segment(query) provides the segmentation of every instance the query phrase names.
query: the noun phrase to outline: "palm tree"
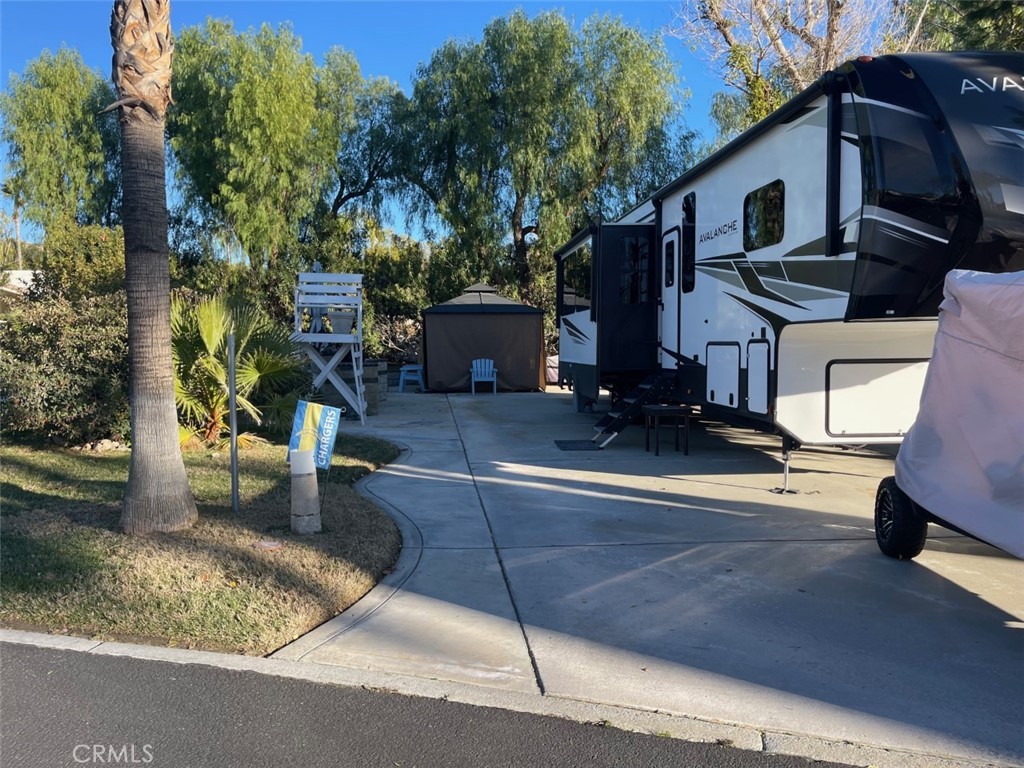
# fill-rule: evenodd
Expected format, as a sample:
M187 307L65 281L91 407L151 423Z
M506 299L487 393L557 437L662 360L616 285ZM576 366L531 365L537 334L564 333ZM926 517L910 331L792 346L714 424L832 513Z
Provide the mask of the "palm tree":
M169 254L164 155L164 117L170 101L173 47L169 0L114 0L109 33L114 51L112 77L119 99L106 110L119 110L123 194L122 215L125 243L132 448L128 480L122 504L121 527L134 534L185 529L197 520L197 509L188 483L179 446L171 353Z

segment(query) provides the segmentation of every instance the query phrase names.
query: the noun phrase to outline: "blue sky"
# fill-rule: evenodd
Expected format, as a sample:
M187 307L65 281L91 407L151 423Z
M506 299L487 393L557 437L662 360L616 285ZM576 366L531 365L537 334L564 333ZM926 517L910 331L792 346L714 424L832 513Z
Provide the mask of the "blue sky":
M660 33L673 17L678 5L674 0L524 0L516 3L491 0L218 0L172 0L172 27L176 30L203 23L208 16L231 19L238 31L266 23L276 26L289 21L309 52L319 61L325 52L336 45L355 53L365 76L386 76L407 91L418 63L427 61L434 50L449 38L479 39L487 22L521 7L531 16L545 10L559 9L578 23L596 13L621 16L626 22L652 34ZM110 60L109 23L112 0L0 0L0 74L5 89L12 72L23 73L26 63L46 49L55 52L63 45L79 50L87 64L109 77ZM702 61L695 57L681 40L667 38L667 48L676 64L681 83L693 94L685 116L689 128L705 132L710 95L719 88Z

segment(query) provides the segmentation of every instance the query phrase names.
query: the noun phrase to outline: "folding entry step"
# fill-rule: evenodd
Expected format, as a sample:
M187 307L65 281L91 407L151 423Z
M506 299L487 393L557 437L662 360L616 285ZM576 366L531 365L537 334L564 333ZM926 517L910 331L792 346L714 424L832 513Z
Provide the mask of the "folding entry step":
M593 426L597 433L591 441L599 448L603 448L607 445L635 420L641 415L643 406L647 404L665 402L674 385L675 376L671 373L656 373L647 377L623 398L624 408L620 411L612 411L606 414Z

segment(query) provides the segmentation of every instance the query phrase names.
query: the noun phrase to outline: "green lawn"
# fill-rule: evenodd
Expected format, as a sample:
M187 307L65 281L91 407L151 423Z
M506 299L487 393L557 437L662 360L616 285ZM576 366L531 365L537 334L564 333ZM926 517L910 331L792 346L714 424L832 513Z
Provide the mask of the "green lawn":
M380 440L341 436L330 473L319 472L324 533L299 537L290 533L290 482L283 445L262 445L239 452L241 514L231 514L229 453L185 452L185 463L201 517L190 531L136 538L118 532L119 501L127 476L129 453L4 446L0 451L0 623L7 627L261 655L271 652L347 608L368 591L395 562L401 539L390 517L354 492L352 482L397 456L397 448ZM278 549L265 549L259 544L268 540L282 543Z

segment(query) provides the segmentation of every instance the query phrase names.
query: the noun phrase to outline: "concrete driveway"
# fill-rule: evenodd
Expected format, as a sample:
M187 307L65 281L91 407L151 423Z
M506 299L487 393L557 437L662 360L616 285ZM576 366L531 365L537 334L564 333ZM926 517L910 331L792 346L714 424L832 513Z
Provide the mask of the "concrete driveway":
M925 552L912 562L895 562L878 552L871 522L878 479L892 472L892 460L876 453L807 449L794 454L790 496L770 493L782 480L778 439L712 425L693 429L689 457L675 452L664 433L660 457L644 452L643 427L632 427L601 452L562 452L553 440L590 438L595 416L574 413L568 394L556 391L530 394L391 394L361 432L380 435L407 448L399 462L371 476L363 490L393 511L406 543L397 569L354 608L276 654L280 658L407 675L437 681L480 686L525 696L593 702L633 711L666 713L710 725L735 726L759 748L846 760L859 753L880 765L1024 765L1024 562L933 526ZM815 744L849 744L888 752L823 753Z

